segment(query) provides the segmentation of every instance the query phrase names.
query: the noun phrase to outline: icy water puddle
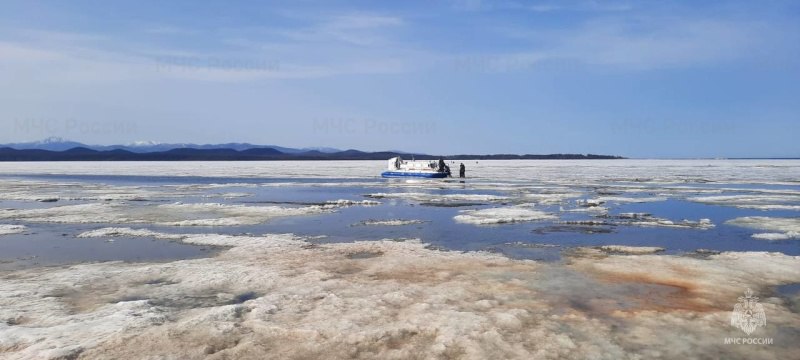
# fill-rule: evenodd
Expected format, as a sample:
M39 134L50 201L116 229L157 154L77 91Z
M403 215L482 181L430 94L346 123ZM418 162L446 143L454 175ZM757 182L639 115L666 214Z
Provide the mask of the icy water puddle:
M115 261L138 262L156 262L205 257L216 253L216 248L199 246L139 237L117 237L113 239L75 239L73 234L80 228L59 226L56 230L51 226L32 228L25 234L7 235L0 238L0 270L13 270L41 266L50 266L89 262Z

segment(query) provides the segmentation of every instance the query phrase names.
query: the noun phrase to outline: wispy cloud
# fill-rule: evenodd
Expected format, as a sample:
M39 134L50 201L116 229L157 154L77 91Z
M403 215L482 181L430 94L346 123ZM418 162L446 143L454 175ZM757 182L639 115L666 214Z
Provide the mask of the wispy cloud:
M557 58L575 59L589 64L597 64L627 66L636 69L644 69L674 66L688 66L717 61L728 61L747 56L762 35L758 29L748 24L703 19L693 20L675 18L673 19L639 19L635 21L597 21L588 23L578 31L566 34L555 46L550 55Z
M154 25L143 28L143 32L150 34L165 35L187 35L196 34L199 32L197 30L181 27L170 25Z
M295 41L312 42L329 42L333 41L365 46L386 42L386 35L383 30L404 25L403 19L399 17L364 13L345 14L321 17L315 16L310 19L313 23L298 28L290 29L279 29L275 32Z
M198 81L253 81L286 78L315 78L354 74L390 74L425 71L506 72L535 70L537 65L549 61L565 61L597 66L608 66L624 70L646 70L704 65L741 59L764 53L769 40L792 32L779 23L769 24L736 20L632 14L596 16L570 27L553 29L537 27L533 24L502 25L488 35L512 43L503 49L487 51L485 47L465 48L459 51L439 50L437 44L422 39L402 37L402 28L420 25L399 16L364 12L340 12L336 13L288 13L283 16L293 19L292 26L227 29L223 31L207 32L204 39L208 46L202 49L175 47L156 43L132 43L108 34L23 30L17 30L18 40L4 40L0 57L8 69L29 69L34 77L50 71L53 79L66 78L93 81L128 79L182 79ZM526 6L546 6L532 11L556 11L567 7L624 11L626 6L591 1L526 4ZM166 25L144 27L148 33L190 36L196 30Z
M451 3L455 9L470 11L528 11L540 13L559 12L619 12L633 10L634 6L629 2L608 1L580 0L540 1L510 1L454 0Z
M542 30L502 27L496 30L506 37L520 43L521 50L504 53L511 59L520 59L524 55L533 62L552 61L574 61L589 65L613 66L619 69L644 70L674 67L688 67L758 58L773 50L773 40L791 33L790 29L781 24L699 18L639 16L635 17L610 17L590 20L572 29ZM534 44L524 50L526 43Z
M166 80L170 79L215 82L237 82L279 79L316 78L353 74L378 74L407 72L409 63L396 55L405 52L407 57L413 57L412 51L398 48L390 52L372 51L365 47L349 48L312 36L302 41L272 43L241 39L214 39L228 46L202 51L149 44L142 46L136 43L125 43L110 37L68 32L21 30L17 41L0 41L0 65L6 69L12 69L18 78L23 77L30 81L37 79L46 82L76 82L74 83ZM339 37L352 30L365 30L398 24L397 19L376 17L350 16L334 18L325 27L340 29ZM309 41L320 42L314 46L308 46Z
M516 2L506 3L506 8L527 10L535 12L555 12L559 11L574 12L620 12L633 10L634 6L627 2L603 1L553 1L526 3Z

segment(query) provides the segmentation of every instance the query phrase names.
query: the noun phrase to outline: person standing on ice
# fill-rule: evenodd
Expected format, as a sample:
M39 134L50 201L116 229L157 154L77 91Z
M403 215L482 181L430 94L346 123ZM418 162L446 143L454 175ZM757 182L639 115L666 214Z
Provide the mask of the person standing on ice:
M459 173L459 177L461 178L465 178L465 166L462 162L460 165Z
M445 167L446 165L442 157L441 159L441 156L438 162L438 170L439 172L443 172L445 171Z

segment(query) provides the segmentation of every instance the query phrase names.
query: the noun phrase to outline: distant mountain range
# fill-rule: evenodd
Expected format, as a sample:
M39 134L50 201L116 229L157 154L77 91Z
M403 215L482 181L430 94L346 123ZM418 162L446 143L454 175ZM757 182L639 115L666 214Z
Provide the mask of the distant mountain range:
M90 145L68 140L58 137L50 137L40 141L18 143L0 144L0 148L5 147L20 150L27 150L31 149L55 151L63 151L75 148L84 148L99 151L120 150L124 150L135 153L139 153L158 152L184 148L197 149L231 149L239 151L255 148L271 148L287 154L301 153L311 151L318 151L324 153L331 153L340 152L340 149L324 147L298 148L292 148L273 145L259 145L243 143L203 144L181 143L159 143L151 141L140 141L124 145Z
M256 145L244 143L233 143L209 145L183 144L136 143L127 145L89 146L81 143L55 138L49 138L42 141L0 145L0 161L221 161L244 160L385 160L396 156L411 157L421 160L439 159L439 155L413 154L396 151L366 152L355 150L341 150L329 148L290 148L271 145ZM537 155L497 154L493 155L452 155L445 158L453 160L478 159L622 159L617 156L586 154L559 154Z

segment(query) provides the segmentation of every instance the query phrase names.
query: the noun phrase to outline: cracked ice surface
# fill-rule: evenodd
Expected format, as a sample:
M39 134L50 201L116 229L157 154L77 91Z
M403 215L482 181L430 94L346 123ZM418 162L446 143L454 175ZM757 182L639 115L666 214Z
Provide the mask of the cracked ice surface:
M582 183L586 184L627 181L641 183L679 184L690 182L752 183L797 185L800 172L797 161L785 160L619 160L609 161L559 160L531 161L504 160L500 161L481 161L476 165L466 161L468 177L478 179L503 179L507 181L541 181L564 184ZM333 162L311 161L251 162L199 162L149 162L146 168L135 162L112 162L28 163L24 162L0 163L0 174L24 175L29 174L115 175L232 177L241 178L339 178L360 179L377 177L380 170L385 167L385 161L349 161Z
M315 205L299 207L265 206L248 206L237 204L203 203L178 203L157 205L135 206L122 202L112 202L69 205L38 209L0 209L0 219L12 219L45 223L68 223L77 224L90 223L151 224L173 226L227 226L256 224L280 217L319 214L333 211L339 208L351 206L372 206L380 203L373 201L334 200L322 205Z
M382 241L313 245L291 235L237 236L209 234L167 234L132 228L103 228L81 236L143 236L230 247L215 257L153 264L112 262L17 271L3 276L0 289L0 351L8 358L158 358L176 356L183 358L418 358L563 358L634 359L643 357L758 357L764 350L756 347L719 347L725 336L736 336L738 330L729 326L730 309L745 287L763 293L768 286L800 282L800 258L772 253L725 253L702 259L674 256L593 254L573 257L567 265L521 261L481 252L469 253L428 250L420 241ZM800 333L800 317L777 298L762 298L772 326L758 330L785 345ZM790 358L794 352L790 346L773 346L770 353L776 358Z
M74 182L54 182L30 180L16 180L0 179L0 189L4 189L0 194L0 200L36 201L53 200L109 201L114 200L158 200L160 199L196 195L200 192L189 190L184 190L168 187L146 186L128 186L80 183Z
M260 223L278 216L297 216L333 212L348 206L371 206L392 200L328 200L309 206L251 206L213 203L135 203L127 201L203 195L203 190L305 185L301 182L200 184L155 187L92 185L58 182L0 180L0 200L27 201L46 199L96 201L43 208L0 210L2 221L62 223L113 223L117 227L80 231L79 238L139 237L224 248L213 257L160 263L107 262L0 272L0 358L217 358L513 358L536 359L583 358L608 359L674 358L794 358L800 331L800 317L787 298L776 296L775 286L800 283L800 258L777 253L703 251L703 257L659 255L660 246L592 245L565 251L566 262L550 263L515 260L483 252L436 251L416 240L319 244L291 235L237 236L233 235L165 233L137 227L152 225L232 225ZM705 229L715 226L709 220L671 220L637 213L605 214L617 203L696 197L711 205L743 204L745 208L789 210L798 205L794 189L756 189L763 184L798 185L798 161L650 161L627 160L603 162L482 162L473 169L468 162L468 182L338 182L310 185L380 187L363 193L414 188L406 198L458 202L487 202L498 208L459 211L454 220L477 225L557 219L549 205L562 205L563 225L597 226L612 225ZM382 161L329 163L317 169L312 163L149 163L147 169L139 164L113 163L36 164L0 163L0 173L71 173L132 175L250 177L371 178L386 164ZM741 337L744 333L730 326L730 310L747 287L757 292L768 316L768 326L757 330L758 336L776 339L771 347L721 345L725 337ZM763 240L796 238L796 219L785 217L745 217L730 223L769 232L753 235ZM393 214L386 220L364 220L365 225L400 225L408 214ZM748 188L703 188L683 183L757 184ZM211 196L245 196L238 190L221 190ZM431 189L450 190L458 194L428 194ZM482 195L461 190L495 190ZM546 247L521 241L516 246Z
M794 194L772 195L771 194L765 195L735 195L715 196L693 197L688 200L706 204L732 206L740 208L767 210L800 210L800 196Z

